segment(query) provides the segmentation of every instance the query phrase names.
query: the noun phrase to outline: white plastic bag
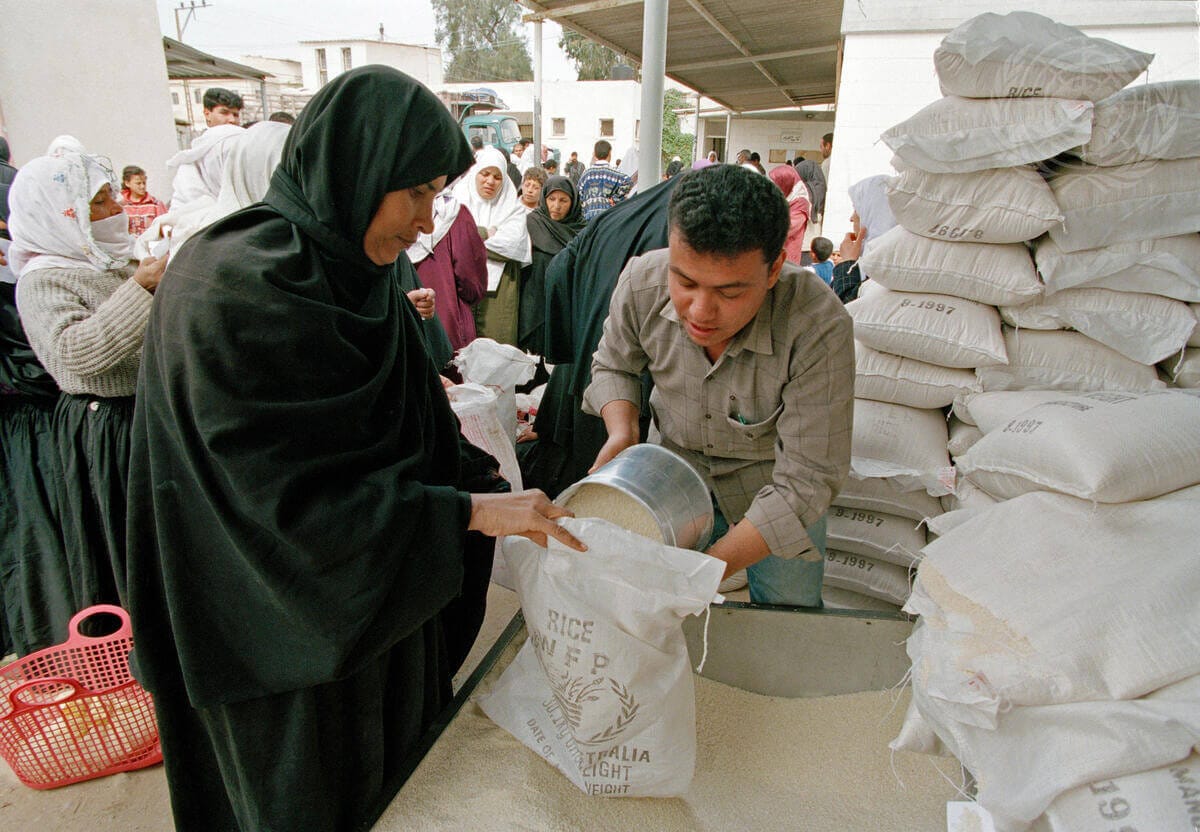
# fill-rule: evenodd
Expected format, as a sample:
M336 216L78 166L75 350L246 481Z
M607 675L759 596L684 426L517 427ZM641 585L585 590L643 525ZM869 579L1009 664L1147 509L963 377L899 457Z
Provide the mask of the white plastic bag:
M694 774L696 747L694 683L681 623L686 616L702 613L717 594L725 563L701 553L657 544L604 520L567 518L562 524L590 547L585 553L568 549L552 539L547 549L519 537L504 538L504 551L515 578L530 637L490 694L478 702L491 719L556 767L583 792L596 796L677 796L685 793Z
M533 378L536 371L538 359L510 345L502 344L488 338L477 338L461 350L454 359L455 366L460 370L465 381L496 388L499 395L499 408L502 415L502 422L511 441L515 444L518 432L515 388Z

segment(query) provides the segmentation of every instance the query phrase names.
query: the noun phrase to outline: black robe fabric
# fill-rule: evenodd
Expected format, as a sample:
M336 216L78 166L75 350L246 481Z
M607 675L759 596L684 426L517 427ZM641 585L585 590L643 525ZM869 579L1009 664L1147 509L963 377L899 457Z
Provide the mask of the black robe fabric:
M523 350L539 355L545 351L546 299L546 271L554 256L571 242L586 225L576 189L567 177L553 176L548 179L542 191L538 207L527 216L527 225L531 242L531 265L523 269L520 291L518 346ZM570 197L571 207L562 220L551 220L546 196L558 190Z
M422 85L394 70L370 65L341 75L315 95L292 129L265 203L239 211L196 235L175 256L156 295L145 343L133 428L126 574L138 676L155 696L177 829L343 830L369 827L399 786L389 774L448 699L450 676L465 655L481 619L492 540L467 530L471 499L462 486L464 447L452 412L421 338L420 320L402 292L395 263L378 267L367 258L361 241L384 195L464 172L471 163L470 149L442 103ZM472 479L496 484L477 470L495 462L467 447Z
M677 176L623 201L596 219L553 259L547 271L545 359L554 365L533 426L539 440L520 448L523 478L527 486L540 488L552 497L585 475L608 436L601 420L582 412L582 396L591 378L591 359L600 342L614 287L629 258L668 246L669 198L679 180ZM642 414L648 414L649 376L643 378ZM643 439L648 419L643 418Z

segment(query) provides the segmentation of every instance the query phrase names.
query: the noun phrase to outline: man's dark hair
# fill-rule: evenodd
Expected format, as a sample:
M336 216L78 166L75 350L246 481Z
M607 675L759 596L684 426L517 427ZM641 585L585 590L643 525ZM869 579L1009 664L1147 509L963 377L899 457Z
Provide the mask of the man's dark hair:
M832 145L833 141L834 134L831 132L826 134L822 137L822 141L827 144Z
M241 110L244 102L239 94L225 88L213 87L205 90L203 97L203 109L210 110L218 106L224 106L233 109Z
M270 114L267 121L288 124L295 124L295 116L285 111L277 111Z
M525 170L522 179L522 184L525 180L534 179L544 186L547 179L547 174L545 170L538 166L534 166Z
M594 155L597 160L606 160L610 158L612 147L610 143L602 139L595 143L594 148Z
M542 166L547 173L555 173L558 169L558 163L555 159L551 158L545 161Z
M752 152L750 155L749 160L754 163L760 162L761 158L759 152Z
M822 237L815 237L811 243L811 250L814 257L817 262L824 262L830 258L834 248L833 243L830 239Z
M9 145L6 139L2 136L0 136L0 163L4 163L7 164L11 158L11 153Z
M134 165L130 165L123 168L121 181L124 185L132 176L146 176L146 172L141 167Z
M483 139L479 134L475 134L470 137L470 144L473 150L477 151L483 149Z
M524 137L520 137L515 143L515 147L519 147L523 148L531 144L532 144L532 140Z
M782 250L790 224L789 208L783 194L771 179L748 169L733 165L713 165L681 175L671 197L669 207L670 230L681 234L687 245L698 253L734 257L747 251L760 250L766 263L773 263Z

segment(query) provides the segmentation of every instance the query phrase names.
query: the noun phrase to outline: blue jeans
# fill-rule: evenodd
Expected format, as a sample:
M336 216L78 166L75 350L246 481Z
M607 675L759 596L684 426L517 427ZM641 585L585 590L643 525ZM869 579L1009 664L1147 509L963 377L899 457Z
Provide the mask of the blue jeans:
M825 515L805 530L822 556L816 561L806 561L800 558L782 558L770 555L747 569L750 597L753 602L759 603L813 607L822 607L821 594L826 546L826 516ZM729 524L714 500L714 527L710 545L725 535L729 529Z

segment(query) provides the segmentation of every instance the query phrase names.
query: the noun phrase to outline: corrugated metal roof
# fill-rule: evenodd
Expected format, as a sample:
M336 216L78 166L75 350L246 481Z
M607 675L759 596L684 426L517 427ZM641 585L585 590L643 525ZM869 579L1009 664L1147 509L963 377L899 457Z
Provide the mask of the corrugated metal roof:
M261 81L271 74L227 59L219 58L173 39L163 36L163 45L169 79L189 80L234 78Z
M835 97L843 0L803 0L799 3L780 0L669 0L665 75L738 112L834 102ZM547 18L605 45L636 62L641 61L643 6L641 0L518 0L530 13L525 19Z

